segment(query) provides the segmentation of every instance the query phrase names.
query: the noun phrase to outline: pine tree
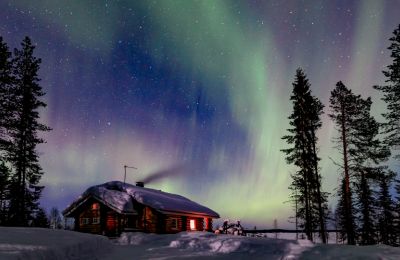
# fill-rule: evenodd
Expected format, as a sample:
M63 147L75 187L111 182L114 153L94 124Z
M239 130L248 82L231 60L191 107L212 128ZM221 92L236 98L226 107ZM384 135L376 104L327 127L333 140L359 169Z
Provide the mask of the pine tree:
M395 192L394 211L394 233L396 234L394 238L394 245L399 246L400 246L400 179L396 179L395 182Z
M381 166L378 165L389 158L390 152L382 143L378 137L380 125L376 121L370 114L372 102L370 98L362 99L361 96L353 94L350 90L346 88L342 82L338 82L335 89L332 91L330 101L332 112L330 115L339 130L340 136L337 142L340 144L343 157L344 185L341 195L343 199L344 226L342 227L347 231L348 244L355 244L356 226L354 226L355 220L357 220L361 235L361 244L372 244L376 243L375 220L373 203L374 201L372 185L376 182L380 174ZM355 213L353 204L354 199L351 195L351 189L355 190L357 195L355 203L358 207L359 211Z
M50 226L49 218L48 217L45 210L41 207L39 207L34 213L32 217L32 221L31 226L36 227L49 228Z
M358 183L356 182L355 188L358 192L356 193L358 194L356 203L359 209L358 219L360 230L359 228L360 238L360 245L371 245L376 244L377 240L377 236L375 231L376 229L376 225L374 215L374 200L371 187L370 188L369 180L367 176L368 172L362 172L360 175L360 182Z
M39 158L35 147L45 141L38 136L39 132L51 130L46 126L39 122L39 110L47 105L39 99L45 94L39 84L38 71L41 60L33 56L34 47L27 36L23 41L21 50L15 49L13 63L13 73L15 78L15 82L11 92L11 99L15 108L13 117L9 125L8 129L12 144L7 150L7 158L12 165L14 170L10 186L10 190L13 195L10 201L9 214L9 220L11 225L26 226L32 218L33 213L37 210L39 197L43 187L38 185L43 172L38 160Z
M0 226L2 225L6 225L7 223L8 208L9 200L9 184L10 172L8 168L5 164L4 162L0 162Z
M12 71L11 53L8 49L7 43L3 42L3 37L0 37L0 161L4 161L4 151L9 143L8 137L6 132L10 119L12 115L12 107L10 107L10 95L10 89L13 82Z
M385 133L385 143L395 150L400 150L400 23L397 28L393 31L393 35L389 40L391 45L387 48L391 51L391 57L393 60L392 64L388 65L386 70L382 72L386 78L386 85L380 86L374 86L375 89L382 91L383 95L382 100L387 104L387 112L382 114L386 121L382 124L384 129L383 133ZM395 223L397 235L395 244L400 245L400 199L399 197L395 218ZM397 154L395 158L400 159L400 154ZM398 193L399 195L400 189L397 183Z
M393 181L395 174L390 171L388 173L382 172L379 179L379 194L378 198L379 216L379 225L380 239L383 244L390 245L396 245L397 235L395 223L395 204L390 194L389 189Z
M381 141L378 137L380 128L380 125L370 114L372 102L370 98L365 99L359 99L359 106L358 115L354 123L354 127L356 135L351 141L354 145L351 146L350 151L352 162L350 166L353 175L358 196L358 204L361 210L358 216L361 236L361 244L371 245L377 243L376 225L375 208L373 205L375 200L372 188L379 180L382 171L384 167L380 166L381 163L387 160L390 155L389 149L383 145Z
M349 151L349 142L353 133L354 115L356 115L358 111L357 103L358 101L356 96L351 91L346 88L342 82L338 82L335 89L331 92L330 103L331 113L329 115L336 125L340 135L337 141L340 144L343 157L343 165L342 165L344 172L343 187L341 190L342 201L340 207L341 213L343 216L340 223L343 230L345 230L348 244L355 244L356 232L356 227L354 226L353 199L351 195L350 182Z
M0 225L6 225L7 220L9 201L9 192L10 170L6 163L6 151L10 144L10 140L7 131L12 115L13 107L11 107L10 96L10 90L13 83L11 54L6 43L4 42L2 37L0 37Z
M295 81L293 84L293 93L290 99L293 103L293 113L289 116L291 128L288 130L289 134L282 137L292 147L287 149L282 150L286 155L286 160L289 164L293 164L299 169L292 177L292 182L290 188L294 194L290 196L296 199L297 207L296 217L299 219L299 226L304 229L306 235L309 240L313 240L313 235L312 231L318 227L320 228L320 234L323 242L326 243L325 221L327 209L326 202L326 193L321 192L321 177L319 173L318 162L320 159L318 158L316 145L317 141L316 132L322 125L320 117L323 110L323 105L317 98L311 95L310 86L308 79L302 70L297 69Z
M346 183L345 178L342 178L340 188L339 186L338 193L338 198L339 198L337 206L335 213L335 228L340 231L339 232L339 237L338 237L341 242L348 241L349 241L348 237L348 233L349 233L346 229L348 219L346 217L347 211L346 196L348 196L352 199L352 192L350 189L347 194L346 191ZM354 227L356 226L354 218L351 218L352 223L350 223L350 226ZM355 210L353 205L352 203L350 210L350 212L355 212Z
M328 218L329 212L327 203L328 193L321 190L321 176L319 172L319 168L318 163L320 159L317 152L317 147L316 147L318 139L316 133L317 129L322 128L321 114L322 116L324 105L315 97L310 98L310 103L308 107L309 111L307 113L309 117L309 124L306 132L310 147L308 147L312 159L313 171L312 196L314 209L317 213L315 214L318 216L315 220L320 231L320 236L323 244L327 243L326 222Z
M400 149L400 23L397 29L394 30L393 35L389 40L391 44L388 48L391 52L391 58L393 58L393 63L387 66L387 70L383 71L384 76L387 78L386 81L387 85L379 86L374 86L374 88L379 90L383 92L382 100L387 104L387 113L382 114L387 122L383 123L384 131L387 135L385 141L388 145L395 149ZM400 155L398 155L399 160L400 159Z

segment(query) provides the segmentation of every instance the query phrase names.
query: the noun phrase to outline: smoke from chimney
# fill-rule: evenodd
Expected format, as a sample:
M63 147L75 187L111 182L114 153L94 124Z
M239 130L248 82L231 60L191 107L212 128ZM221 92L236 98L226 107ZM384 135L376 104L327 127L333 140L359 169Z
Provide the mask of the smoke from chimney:
M181 165L177 165L179 166L173 166L169 168L160 170L157 171L144 178L141 182L142 183L147 185L148 183L155 182L161 179L163 179L169 177L181 175L185 172L185 167ZM138 183L140 182L136 182L137 186L139 186Z

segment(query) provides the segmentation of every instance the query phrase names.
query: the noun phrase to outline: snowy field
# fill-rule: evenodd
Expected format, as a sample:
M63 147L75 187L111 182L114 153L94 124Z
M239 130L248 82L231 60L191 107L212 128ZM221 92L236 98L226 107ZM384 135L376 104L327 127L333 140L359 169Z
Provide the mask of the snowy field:
M248 233L247 236L253 237L274 238L292 240L297 240L296 238L296 234L294 233L281 233L277 232L279 233ZM328 244L345 244L342 242L337 240L336 237L336 233L332 232L328 232L327 240ZM320 238L318 233L314 233L314 242L318 243L322 243L322 241ZM304 233L299 233L298 235L298 239L305 239L305 237L306 237Z
M12 228L0 227L0 259L97 259L101 260L122 259L174 259L178 258L197 259L321 259L400 259L400 249L386 246L369 246L365 247L340 245L315 245L305 240L293 240L269 238L245 237L226 235L219 235L203 232L183 232L178 234L166 235L135 233L125 233L119 238L110 240L105 237L69 231L32 228Z
M35 228L18 228L0 227L0 259L50 259L100 259L103 255L108 253L113 247L108 238L104 237L70 231Z

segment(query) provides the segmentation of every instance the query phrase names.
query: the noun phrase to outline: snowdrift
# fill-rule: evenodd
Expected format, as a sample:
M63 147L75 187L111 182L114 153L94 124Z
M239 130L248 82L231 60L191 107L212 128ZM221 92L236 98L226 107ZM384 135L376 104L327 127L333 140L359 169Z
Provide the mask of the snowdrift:
M139 233L125 233L118 239L113 242L122 249L115 250L114 258L123 259L129 259L128 256L133 254L139 259L174 259L178 258L197 259L227 259L231 260L238 259L308 259L313 260L317 259L326 260L346 259L379 260L396 260L400 259L400 248L380 245L376 246L358 246L313 244L307 240L295 240L254 237L247 237L227 235L217 235L205 232L183 232L178 234L168 235L147 234Z
M111 240L106 237L69 231L34 228L16 228L0 227L0 259L86 259L112 260L137 259L227 259L231 260L238 259L343 259L360 259L364 260L375 259L400 259L400 248L385 246L362 246L328 245L314 244L306 240L295 240L234 236L230 235L217 235L205 232L185 232L167 235L138 233L123 233L120 238Z
M216 235L212 233L202 232L182 232L182 233L167 235L152 234L132 233L125 233L117 240L113 242L126 250L116 250L116 258L123 259L128 259L127 256L132 253L141 259L157 258L166 259L184 258L229 259L298 259L303 251L313 246L313 244L307 241L299 241L259 238L252 238L239 236L225 235Z
M101 236L81 233L70 231L45 229L39 228L26 228L4 227L0 227L0 259L48 259L101 259L105 254L110 253L113 247L108 238Z

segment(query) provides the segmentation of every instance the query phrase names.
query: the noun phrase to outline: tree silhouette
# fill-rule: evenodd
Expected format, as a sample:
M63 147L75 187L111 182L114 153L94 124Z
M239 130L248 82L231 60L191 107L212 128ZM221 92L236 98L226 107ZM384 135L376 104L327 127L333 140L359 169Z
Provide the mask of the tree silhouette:
M383 125L386 136L385 143L397 150L400 149L400 23L397 28L394 30L393 35L389 40L391 44L388 48L391 52L391 58L393 58L393 63L387 66L387 70L383 71L384 76L387 78L386 81L387 85L379 86L374 86L374 88L379 90L383 92L382 100L387 104L387 112L382 114L386 121ZM400 160L400 154L396 156Z
M296 202L296 224L298 219L302 221L299 226L303 228L309 240L313 240L313 231L318 225L323 243L326 243L325 220L327 207L326 204L326 194L321 191L321 177L319 173L318 162L320 159L318 158L316 145L317 141L316 132L322 125L320 118L323 110L323 105L317 98L311 95L310 86L308 79L302 70L298 68L296 75L291 98L293 105L293 113L289 116L291 128L288 129L289 134L282 137L291 147L286 149L282 149L286 156L286 161L290 164L294 164L298 169L296 173L292 175L292 182L290 188L293 194L290 197Z
M336 141L339 145L343 158L342 166L344 173L344 178L340 192L343 197L340 201L340 205L343 215L343 227L346 233L349 244L355 244L356 230L354 223L357 218L361 237L360 244L372 244L376 243L375 223L373 201L374 203L373 191L371 186L377 182L383 168L380 164L388 159L390 152L382 143L378 137L380 125L370 114L372 102L370 98L364 99L361 96L353 94L342 82L338 82L335 89L332 91L330 101L331 112L330 116L336 125L339 132L339 137ZM356 194L356 204L360 212L354 212L353 198L352 194Z
M11 181L10 188L12 196L10 200L9 217L9 221L11 225L17 225L26 226L32 218L32 214L38 209L38 201L43 187L38 185L43 172L38 159L39 159L36 148L38 144L44 143L44 140L38 136L39 132L51 130L39 121L39 110L47 105L39 99L45 94L39 84L38 72L41 60L33 56L33 53L35 48L27 36L22 42L22 50L15 49L13 63L13 73L15 80L10 92L10 99L14 108L14 113L7 130L13 143L7 149L7 159L12 164L14 171Z

